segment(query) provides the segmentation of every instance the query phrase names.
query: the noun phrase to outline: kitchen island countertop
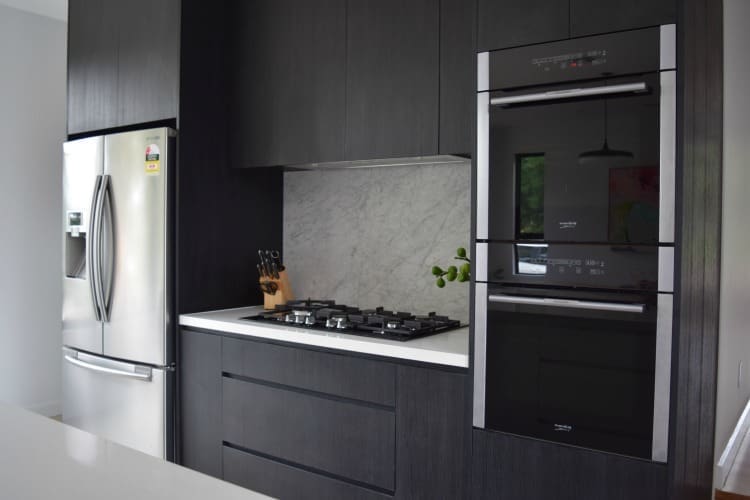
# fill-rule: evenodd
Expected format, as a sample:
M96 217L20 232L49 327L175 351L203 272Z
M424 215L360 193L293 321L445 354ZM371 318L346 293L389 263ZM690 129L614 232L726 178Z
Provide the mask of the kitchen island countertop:
M109 441L89 433L6 403L0 403L0 498L9 499L99 500L104 498L112 500L154 500L158 499L203 500L208 499L237 500L263 500L269 497L205 475Z
M279 341L347 351L434 364L467 368L469 362L468 349L469 327L464 327L450 331L403 342L385 339L289 326L285 324L262 323L245 320L239 318L258 314L264 310L261 306L246 307L180 315L180 326L205 329Z

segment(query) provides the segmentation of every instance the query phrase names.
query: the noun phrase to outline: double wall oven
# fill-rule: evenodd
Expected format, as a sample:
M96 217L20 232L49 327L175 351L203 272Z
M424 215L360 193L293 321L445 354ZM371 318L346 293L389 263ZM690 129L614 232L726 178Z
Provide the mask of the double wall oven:
M671 25L478 54L478 119L475 275L474 426L663 462L667 461L670 373L671 367L675 189L675 26Z

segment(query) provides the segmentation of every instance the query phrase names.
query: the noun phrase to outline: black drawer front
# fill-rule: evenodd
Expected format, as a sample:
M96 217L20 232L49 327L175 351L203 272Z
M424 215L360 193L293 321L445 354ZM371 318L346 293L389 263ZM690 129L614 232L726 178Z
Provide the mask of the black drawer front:
M266 455L316 470L390 491L394 491L395 473L395 413L391 410L292 391L225 377L223 381L223 441Z
M392 496L377 492L342 481L320 475L260 457L235 449L224 446L223 451L224 475L225 480L236 484L273 497L283 499L332 500L391 500Z
M263 381L267 381L313 391L390 406L395 406L395 366L391 364L348 356L339 355L230 338L223 338L222 370L229 373Z

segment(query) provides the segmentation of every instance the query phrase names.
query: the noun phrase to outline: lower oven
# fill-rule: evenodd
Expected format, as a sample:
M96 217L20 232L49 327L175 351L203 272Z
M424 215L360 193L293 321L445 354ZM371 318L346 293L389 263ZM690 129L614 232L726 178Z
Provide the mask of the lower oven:
M668 293L641 293L531 289L479 283L475 299L485 310L486 324L475 326L475 391L474 426L657 461L666 461L669 406L669 378L671 341L672 295Z

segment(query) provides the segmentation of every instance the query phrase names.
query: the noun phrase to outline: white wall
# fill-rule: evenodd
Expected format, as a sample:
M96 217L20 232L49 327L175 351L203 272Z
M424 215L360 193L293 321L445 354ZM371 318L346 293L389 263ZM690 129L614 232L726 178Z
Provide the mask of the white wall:
M724 120L722 246L721 263L719 345L715 447L715 462L719 458L750 395L750 263L748 259L750 255L750 92L750 31L746 28L750 15L750 0L724 0ZM742 362L742 374L737 368Z
M61 176L62 148L66 127L66 23L0 5L0 398L46 414L58 414L60 406L61 285Z

